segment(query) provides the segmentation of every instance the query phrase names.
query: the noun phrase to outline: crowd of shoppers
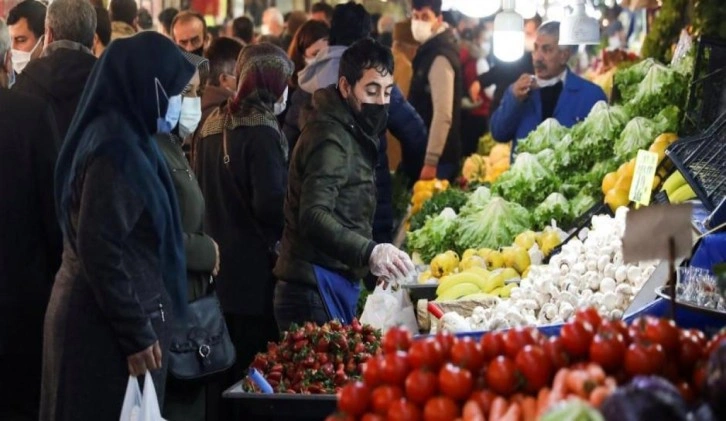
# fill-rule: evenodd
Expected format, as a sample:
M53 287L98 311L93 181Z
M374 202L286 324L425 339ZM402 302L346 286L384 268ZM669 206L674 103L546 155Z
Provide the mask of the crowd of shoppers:
M586 115L603 93L567 68L571 50L558 45L559 24L528 21L528 56L513 64L499 63L490 56L491 26L471 19L456 22L445 16L441 0L411 0L411 19L398 22L388 15L375 20L362 5L315 3L308 13L266 9L257 30L251 17L232 18L218 35L195 10L164 9L158 16L158 31L149 29L149 15L132 0L110 0L108 8L94 6L87 0L54 0L49 6L37 0L23 0L0 23L0 128L0 195L0 371L13 381L0 380L0 419L109 420L118 418L128 377L150 372L167 420L244 419L220 394L243 376L253 357L293 323L352 320L363 281L370 289L377 279L405 278L414 268L408 255L392 245L394 219L388 142L400 145L401 156L395 170L410 181L457 177L459 163L489 128L499 142L520 139L549 116L568 126ZM236 362L225 372L190 380L168 373L173 330L189 324L189 305L215 292L236 353Z

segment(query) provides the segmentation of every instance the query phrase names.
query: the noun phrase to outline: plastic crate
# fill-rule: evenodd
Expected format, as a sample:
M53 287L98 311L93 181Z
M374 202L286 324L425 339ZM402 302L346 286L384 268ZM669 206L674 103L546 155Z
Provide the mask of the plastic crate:
M691 186L705 207L710 211L723 201L726 196L726 111L702 134L678 140L665 151L667 155Z

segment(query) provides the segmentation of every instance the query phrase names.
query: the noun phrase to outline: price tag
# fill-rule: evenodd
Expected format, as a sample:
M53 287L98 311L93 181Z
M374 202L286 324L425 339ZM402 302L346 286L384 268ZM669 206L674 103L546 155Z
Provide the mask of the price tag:
M637 155L633 177L629 193L629 200L645 206L649 205L651 197L653 183L658 163L658 153L650 152L643 150L639 150Z

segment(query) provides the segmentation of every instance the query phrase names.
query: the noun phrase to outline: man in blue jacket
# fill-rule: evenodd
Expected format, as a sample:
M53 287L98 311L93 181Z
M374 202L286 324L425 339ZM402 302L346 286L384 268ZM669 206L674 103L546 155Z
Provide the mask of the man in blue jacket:
M560 23L555 21L545 23L538 29L533 56L535 75L524 74L507 89L501 104L491 118L491 131L495 140L503 142L514 140L513 151L516 150L517 139L523 139L542 122L548 118L554 118L563 126L570 127L586 117L595 103L607 98L600 87L576 75L568 68L567 63L572 53L572 47L558 45Z

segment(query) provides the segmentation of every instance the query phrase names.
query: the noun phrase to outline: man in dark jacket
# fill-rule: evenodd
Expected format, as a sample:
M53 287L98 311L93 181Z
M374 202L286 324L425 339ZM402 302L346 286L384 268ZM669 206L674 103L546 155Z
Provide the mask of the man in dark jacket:
M420 44L413 62L413 76L410 89L409 100L429 128L429 133L425 161L419 179L426 180L437 178L453 180L457 174L461 151L461 104L463 93L463 81L456 36L443 20L441 9L442 0L412 0L413 11L412 18L412 32L414 37Z
M13 89L18 91L36 96L49 103L53 112L58 138L62 142L73 118L88 77L96 60L91 50L93 46L96 27L96 12L87 0L56 0L48 8L46 19L45 48L40 58L32 61L18 77Z
M50 114L47 106L39 99L8 90L8 83L12 81L13 75L8 28L0 19L0 110L0 170L0 265L0 371L4 377L0 384L0 420L37 420L40 384L43 319L55 273L60 265L61 235L56 221L53 196L53 170L57 152L50 124Z
M322 323L334 318L350 323L355 314L361 279L370 271L374 276L395 279L407 276L413 269L410 257L391 244L378 244L372 240L372 219L375 209L375 167L380 145L380 134L385 128L393 81L393 60L390 50L368 37L354 44L343 53L340 63L338 84L315 92L310 113L291 160L285 207L285 224L280 253L274 272L279 280L275 290L275 316L281 331L287 330L291 323L310 321Z
M315 60L298 73L299 89L295 90L290 100L289 109L286 115L283 129L292 152L305 122L301 117L301 110L309 106L314 92L337 82L340 59L345 50L356 41L368 37L371 29L371 17L363 6L350 2L335 6L329 40L329 47L321 50ZM425 141L426 129L422 120L403 96L399 88L394 86L391 96L390 114L387 127L401 142L403 151L403 169L420 168L421 164L420 144ZM379 242L388 242L392 241L393 215L391 178L388 163L386 135L382 133L380 137L381 145L376 166L376 184L377 204L373 231L374 239Z

